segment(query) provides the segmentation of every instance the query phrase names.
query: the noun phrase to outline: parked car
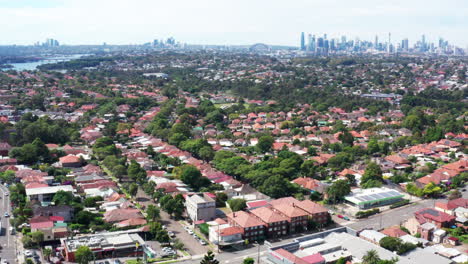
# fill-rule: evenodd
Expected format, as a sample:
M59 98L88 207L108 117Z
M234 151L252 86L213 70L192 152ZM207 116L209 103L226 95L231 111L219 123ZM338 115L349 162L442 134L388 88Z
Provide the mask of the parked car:
M7 260L6 261L5 259L1 261L1 264L9 264Z
M113 261L113 264L122 264L122 262L118 259L117 259Z
M191 235L193 235L195 233L191 230L186 231Z
M175 233L172 231L168 231L169 238L170 237L172 238L175 237Z
M338 213L337 217L343 219L345 217L343 215L339 214Z
M201 245L207 245L207 243L202 239L199 240L199 241Z
M351 219L349 217L345 216L344 215L343 219L349 221Z
M33 252L30 250L26 250L25 252L24 250L24 255L29 258L30 257L34 256L33 255Z

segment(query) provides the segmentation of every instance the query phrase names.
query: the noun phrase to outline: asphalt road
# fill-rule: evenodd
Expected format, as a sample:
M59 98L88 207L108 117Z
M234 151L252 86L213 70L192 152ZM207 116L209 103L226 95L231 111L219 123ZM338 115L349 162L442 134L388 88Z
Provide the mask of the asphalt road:
M168 231L174 232L177 238L185 245L185 249L193 256L206 254L210 247L201 245L201 244L185 231L184 227L177 221L173 219L165 212L162 209L160 212L161 219L161 223L166 226ZM149 197L139 188L136 199L138 202L146 207L150 204L157 205L153 200Z
M16 263L16 249L15 245L16 241L16 237L10 234L9 229L10 226L9 219L4 216L5 212L8 212L11 216L11 209L9 196L5 196L5 193L9 191L7 189L4 185L0 185L0 215L1 219L2 231L0 237L0 245L3 247L0 251L0 256L2 260L6 259L10 263Z

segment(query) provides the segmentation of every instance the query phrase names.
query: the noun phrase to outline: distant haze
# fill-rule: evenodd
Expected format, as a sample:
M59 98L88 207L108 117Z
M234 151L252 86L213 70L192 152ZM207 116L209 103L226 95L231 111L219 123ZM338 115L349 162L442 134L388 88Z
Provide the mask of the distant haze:
M373 40L377 33L380 42L386 42L391 31L393 44L407 36L412 46L424 33L428 42L435 42L441 37L464 48L468 45L468 0L275 0L76 0L0 0L0 45L13 44L30 44L50 38L58 39L63 44L139 44L157 39L165 39L172 36L178 41L193 44L251 44L259 42L270 44L299 46L300 32L321 35L327 33L329 38L345 35L350 39Z

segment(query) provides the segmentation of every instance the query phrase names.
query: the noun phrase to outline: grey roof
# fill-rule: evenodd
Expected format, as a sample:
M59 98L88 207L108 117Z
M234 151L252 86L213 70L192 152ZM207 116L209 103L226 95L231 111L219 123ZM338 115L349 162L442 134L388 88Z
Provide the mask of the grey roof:
M352 255L361 260L366 253L371 250L376 250L381 259L389 260L395 257L398 257L399 261L396 263L401 264L413 264L415 263L404 257L396 255L388 250L360 238L347 233L340 233L334 232L329 235L325 237L326 242L329 243L339 244L348 251L352 253Z
M418 248L417 248L405 254L405 257L409 259L412 263L419 264L419 263L424 264L450 264L454 262L449 259L441 256L440 256L429 251L424 249Z

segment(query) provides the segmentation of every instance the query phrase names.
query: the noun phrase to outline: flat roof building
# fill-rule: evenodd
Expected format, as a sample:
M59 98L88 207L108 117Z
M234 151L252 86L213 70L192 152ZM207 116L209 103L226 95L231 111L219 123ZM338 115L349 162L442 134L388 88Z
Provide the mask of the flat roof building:
M351 194L344 197L346 201L360 208L361 209L365 209L392 204L401 200L404 196L403 194L395 190L384 187L379 188L359 189L353 190Z
M61 243L66 261L71 262L75 262L75 252L82 246L88 246L92 251L95 259L99 259L123 257L133 257L142 256L146 246L144 240L136 233L132 233L128 231L122 231L105 233L89 235L71 238L65 238L61 239Z

